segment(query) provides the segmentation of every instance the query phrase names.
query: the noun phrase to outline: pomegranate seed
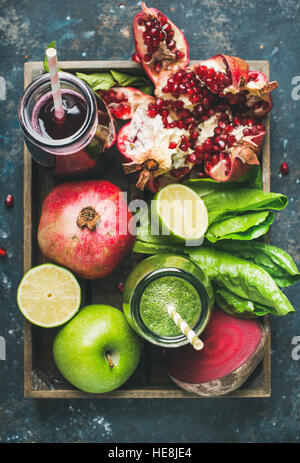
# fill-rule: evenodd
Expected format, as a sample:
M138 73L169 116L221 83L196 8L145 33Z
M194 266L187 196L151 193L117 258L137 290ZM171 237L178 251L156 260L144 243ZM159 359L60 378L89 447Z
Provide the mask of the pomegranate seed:
M158 40L161 42L165 40L166 36L165 32L164 31L160 31L158 36Z
M169 38L166 42L168 49L173 50L175 48L176 44L174 40L172 39L169 40Z
M163 24L162 29L165 31L171 30L172 27L171 24L170 24L166 22L167 23Z
M213 166L214 165L210 162L206 162L206 163L205 167L207 171L211 171L211 170Z
M289 173L289 167L287 163L285 162L283 162L280 167L280 172L284 175Z
M219 155L215 154L214 156L213 154L212 161L213 165L216 165L219 161Z
M174 32L172 29L167 31L167 35L168 39L172 39L174 36Z
M176 127L182 129L184 126L184 122L182 120L179 120L175 121L175 123Z
M162 88L162 92L165 93L169 93L170 90L168 86L166 86Z
M138 20L138 25L143 26L145 26L145 20L141 18Z
M246 136L248 136L252 134L252 130L247 128L243 130L243 134Z
M168 19L167 18L163 13L159 12L158 15L159 19L161 23L161 24L165 24L166 23Z
M12 208L14 205L14 196L10 194L5 198L5 202L4 202L6 207L8 208Z
M170 142L169 145L169 149L175 149L177 147L177 143L175 142Z
M158 98L156 101L156 106L159 110L160 109L164 107L164 100L162 98Z
M262 124L258 124L256 127L257 130L260 131L264 131L265 129L264 125Z
M146 62L150 62L152 57L150 54L146 53L144 56L144 61Z
M194 95L189 98L191 102L195 104L195 103L199 103L201 100L201 99L200 95L196 95L198 94Z
M150 29L149 33L151 37L157 37L159 33L159 30L155 27L154 27Z
M119 282L117 286L117 288L119 291L119 292L123 293L124 289L124 283L120 282Z
M7 255L7 254L6 250L2 247L0 247L0 257L1 259L6 257Z
M188 150L189 146L189 142L186 140L187 141L182 141L179 147L183 152L184 150L184 152Z
M197 158L195 154L196 153L192 153L187 156L188 162L193 163L193 164L197 162Z
M137 62L135 63L139 63L141 60L139 54L135 53L133 53L132 56L132 61Z
M151 118L153 118L157 116L157 111L153 109L152 110L148 110L147 113L147 115Z
M235 128L231 125L227 125L225 129L227 133L231 133L234 129Z
M191 134L191 138L194 140L197 140L199 134L197 130L193 130Z
M181 51L176 51L176 58L179 60L184 58L185 54Z

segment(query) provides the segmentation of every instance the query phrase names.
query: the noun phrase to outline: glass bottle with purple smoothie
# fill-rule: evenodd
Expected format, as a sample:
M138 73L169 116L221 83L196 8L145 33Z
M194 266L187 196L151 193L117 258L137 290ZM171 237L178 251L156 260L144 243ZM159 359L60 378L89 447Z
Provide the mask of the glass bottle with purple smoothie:
M115 132L113 120L104 103L96 97L88 85L80 79L68 73L59 72L62 101L66 117L59 123L54 116L54 105L52 96L50 78L49 74L44 74L33 81L25 90L20 99L18 110L18 117L28 150L35 161L59 175L74 175L83 174L97 168L103 161L102 152L115 142Z

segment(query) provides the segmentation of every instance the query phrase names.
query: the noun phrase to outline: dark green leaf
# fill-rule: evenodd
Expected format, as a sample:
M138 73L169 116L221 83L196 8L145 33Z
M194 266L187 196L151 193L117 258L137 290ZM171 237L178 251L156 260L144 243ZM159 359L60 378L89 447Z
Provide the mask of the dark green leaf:
M210 242L214 243L220 240L228 239L235 240L253 240L265 234L274 220L274 213L267 211L263 211L259 212L251 212L229 218L212 224L208 229L205 236Z
M285 287L293 284L300 280L300 274L296 265L290 255L283 250L275 246L265 243L257 241L250 242L240 242L231 240L233 241L220 242L216 244L217 248L253 262L266 270L272 277L279 287Z
M242 298L251 301L267 308L269 312L279 316L283 316L294 310L288 299L279 289L270 275L262 268L246 260L216 249L202 246L193 250L189 248L189 257L196 262L214 282L218 287L222 287Z
M93 91L102 90L108 90L114 86L116 85L116 81L113 79L112 75L108 72L97 73L89 74L85 74L77 72L76 75L81 79L85 81L90 86Z

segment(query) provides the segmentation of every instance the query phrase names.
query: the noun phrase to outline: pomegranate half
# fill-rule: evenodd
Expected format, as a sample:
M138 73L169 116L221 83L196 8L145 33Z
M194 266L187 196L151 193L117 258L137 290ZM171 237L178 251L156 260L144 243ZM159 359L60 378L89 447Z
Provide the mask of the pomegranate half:
M48 258L68 268L82 278L91 279L96 279L104 277L112 272L132 248L135 237L129 231L129 222L132 216L128 209L126 201L121 191L116 185L104 180L90 180L84 181L62 183L53 188L46 198L43 204L37 237L41 252Z
M141 105L143 109L135 111L130 123L118 135L118 147L127 160L124 173L138 172L139 176L137 186L142 189L146 186L155 191L163 184L170 183L175 177L178 182L188 172L193 171L193 175L208 176L219 181L235 180L244 174L255 164L259 164L258 156L261 150L265 134L265 128L261 120L272 108L271 91L277 87L277 82L269 82L265 75L258 71L250 71L247 63L240 58L220 54L188 68L188 44L181 31L164 15L154 8L148 8L142 2L142 12L135 16L133 23L133 30L137 54L140 62L155 85L156 101ZM160 128L164 132L158 136Z

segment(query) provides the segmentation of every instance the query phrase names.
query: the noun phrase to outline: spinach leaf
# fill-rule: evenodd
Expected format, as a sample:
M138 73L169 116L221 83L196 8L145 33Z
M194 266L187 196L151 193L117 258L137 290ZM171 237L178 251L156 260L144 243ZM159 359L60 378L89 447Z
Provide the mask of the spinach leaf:
M83 80L90 86L93 91L102 90L108 90L114 86L116 85L116 81L114 80L112 76L109 72L105 72L89 74L85 74L78 72L77 71L76 76L79 78Z
M269 308L258 303L242 298L230 291L223 287L216 286L214 289L215 301L217 305L227 313L231 315L237 316L243 318L252 318L265 315L271 311Z
M244 259L240 258L219 250L202 246L189 251L190 258L197 263L214 282L217 286L225 288L239 297L268 308L268 312L281 316L294 311L292 306L287 298L278 287L270 275L262 268Z
M252 240L265 234L274 220L274 213L267 211L260 212L250 212L242 215L234 216L212 224L208 229L205 236L210 242L214 243L221 239L243 240Z
M237 256L248 260L265 269L273 278L276 283L279 287L284 287L292 285L300 280L300 274L295 263L289 254L283 250L275 246L258 241L246 242L241 243L237 241L220 241L215 245L219 249L228 252Z
M147 254L166 253L178 253L185 254L192 260L201 267L208 277L212 280L215 290L216 301L219 306L229 313L235 314L236 312L240 316L261 316L267 313L271 313L278 316L283 316L294 310L286 296L282 293L269 273L263 268L248 260L234 256L218 249L214 246L202 246L193 248L170 243L167 244L162 240L158 242L159 236L156 243L144 242L137 239L133 249L134 252Z
M250 211L265 211L270 209L277 210L281 210L286 207L288 202L287 197L279 193L273 193L255 189L245 188L237 188L224 191L222 191L209 194L203 198L207 208L209 217L209 224L211 224L226 218L231 217L235 214Z
M117 83L120 86L126 87L129 86L134 87L139 89L145 93L149 94L153 94L153 86L148 78L143 77L138 75L131 75L117 71L113 70L110 71L110 72L113 78Z
M214 192L227 190L230 189L244 187L256 189L262 189L262 175L260 166L254 166L243 176L235 181L222 182L214 180L210 178L196 179L190 179L185 181L184 184L192 189L201 197L202 197Z

